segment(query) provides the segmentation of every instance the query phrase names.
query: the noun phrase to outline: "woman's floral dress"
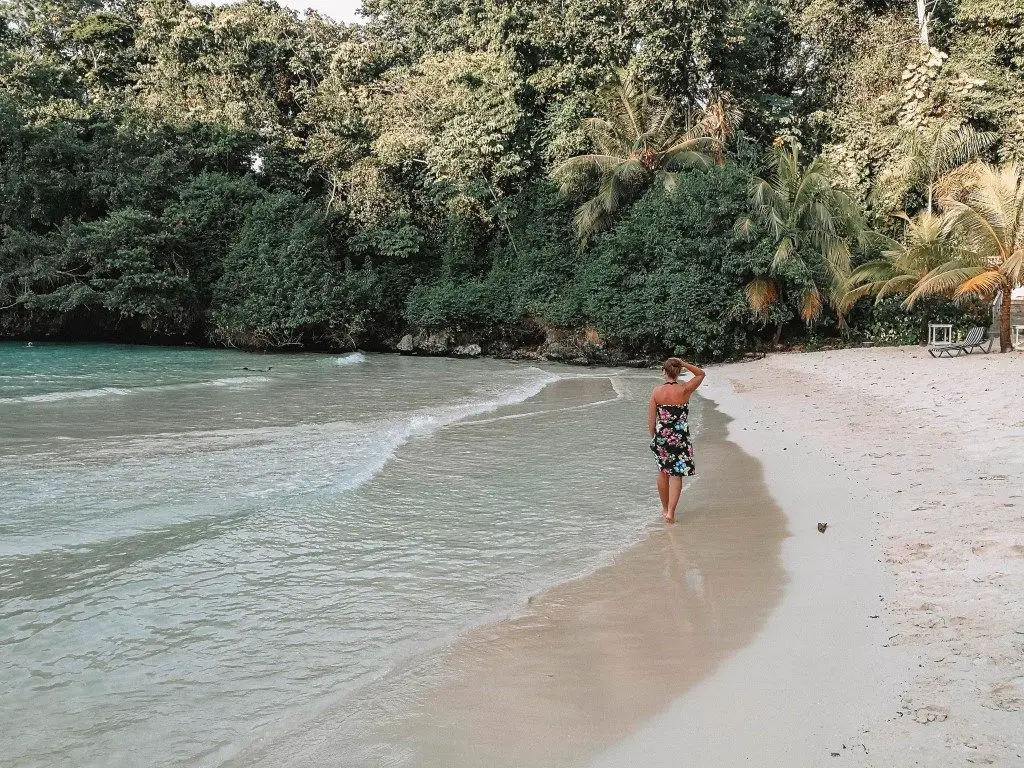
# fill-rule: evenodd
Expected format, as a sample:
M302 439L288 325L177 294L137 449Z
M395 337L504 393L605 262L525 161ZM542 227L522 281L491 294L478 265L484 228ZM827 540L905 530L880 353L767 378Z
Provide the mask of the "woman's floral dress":
M650 447L655 454L661 473L679 476L689 476L695 474L695 467L688 423L688 405L657 405L656 431Z

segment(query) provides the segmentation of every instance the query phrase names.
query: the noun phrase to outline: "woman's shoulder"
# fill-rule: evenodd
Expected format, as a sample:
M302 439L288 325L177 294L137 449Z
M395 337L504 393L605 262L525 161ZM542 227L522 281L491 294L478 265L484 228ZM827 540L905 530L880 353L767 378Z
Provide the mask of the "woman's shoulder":
M690 393L685 391L681 392L679 387L672 386L666 384L655 388L652 393L652 398L658 406L663 405L677 406L686 405L689 400Z
M655 387L652 391L652 399L659 404L664 404L666 399L671 399L671 388L664 384Z

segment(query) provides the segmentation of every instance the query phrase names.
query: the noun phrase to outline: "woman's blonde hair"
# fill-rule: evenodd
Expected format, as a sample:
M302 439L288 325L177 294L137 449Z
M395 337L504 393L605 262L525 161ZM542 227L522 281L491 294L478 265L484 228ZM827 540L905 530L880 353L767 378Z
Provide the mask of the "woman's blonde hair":
M665 360L663 364L663 370L670 379L675 380L678 378L683 368L683 362L678 358L673 357Z

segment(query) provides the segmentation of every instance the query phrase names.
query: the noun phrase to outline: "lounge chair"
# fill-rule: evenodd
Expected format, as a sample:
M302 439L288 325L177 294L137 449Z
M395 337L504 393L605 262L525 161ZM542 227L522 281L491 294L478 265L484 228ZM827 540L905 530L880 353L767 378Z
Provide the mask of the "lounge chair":
M944 356L953 357L962 353L971 354L974 350L979 349L986 353L990 352L993 340L985 338L986 329L981 327L975 327L970 329L965 339L961 342L938 346L929 349L930 354L934 357L940 357Z

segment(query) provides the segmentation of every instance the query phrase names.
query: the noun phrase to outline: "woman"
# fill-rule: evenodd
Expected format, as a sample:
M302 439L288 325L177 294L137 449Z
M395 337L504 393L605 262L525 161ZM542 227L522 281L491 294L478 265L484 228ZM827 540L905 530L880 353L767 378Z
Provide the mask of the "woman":
M676 358L668 358L663 365L663 374L667 382L655 388L651 395L648 412L648 428L652 438L651 449L655 454L659 466L658 487L665 523L675 523L675 514L682 488L682 477L695 474L695 467L687 420L689 399L702 382L706 373L696 366ZM684 383L677 381L684 368L694 376Z

